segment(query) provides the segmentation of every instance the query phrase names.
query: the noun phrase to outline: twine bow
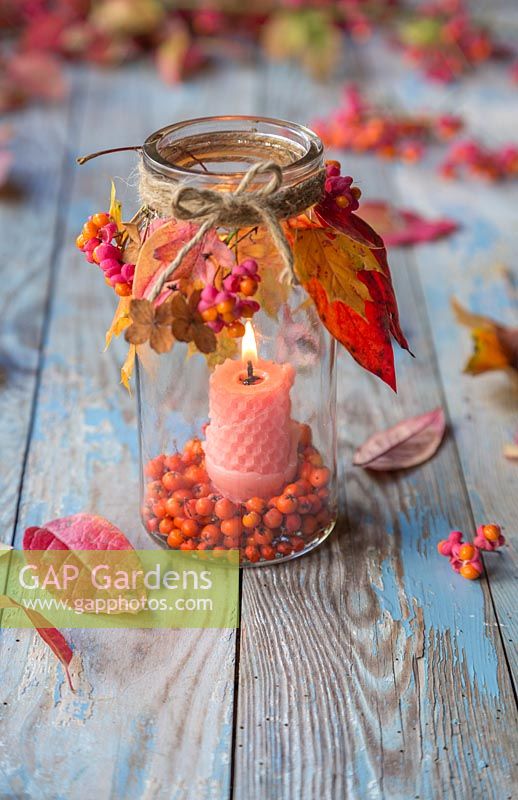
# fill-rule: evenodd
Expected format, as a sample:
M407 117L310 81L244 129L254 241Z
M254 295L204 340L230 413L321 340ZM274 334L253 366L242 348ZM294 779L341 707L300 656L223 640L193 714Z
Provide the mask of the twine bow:
M157 281L148 299L152 301L159 296L166 282L171 279L185 257L203 238L209 229L222 225L229 227L239 227L243 225L243 220L254 221L260 220L268 230L283 260L284 268L279 277L280 281L291 280L293 273L293 254L271 201L278 192L282 184L282 169L278 164L272 161L256 163L249 169L233 192L218 191L207 189L202 189L180 184L168 194L172 217L182 220L197 221L202 223L193 237L181 247L173 260ZM271 174L269 181L255 191L247 191L255 177L262 174ZM141 182L145 182L148 174L141 164Z

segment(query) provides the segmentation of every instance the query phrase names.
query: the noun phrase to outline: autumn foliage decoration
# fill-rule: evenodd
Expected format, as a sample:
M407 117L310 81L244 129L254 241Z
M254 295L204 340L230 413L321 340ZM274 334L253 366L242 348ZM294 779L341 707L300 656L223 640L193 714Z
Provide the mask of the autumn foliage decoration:
M342 176L338 162L327 162L324 194L319 203L282 224L293 253L293 274L284 278L280 256L268 232L260 227L226 231L210 228L199 244L191 249L167 282L161 280L185 242L191 240L198 228L194 223L148 217L144 210L130 223L122 223L121 210L113 192L110 212L91 215L76 243L91 263L99 265L106 281L121 299L105 341L124 332L131 349L122 371L122 380L127 386L137 346L147 343L158 353L168 352L176 341L189 343L189 352L203 352L211 367L237 351L235 340L244 335L244 321L260 311L275 317L288 298L292 283L301 283L313 302L324 326L351 354L360 365L396 389L392 338L403 348L409 348L401 327L383 239L357 214L360 193L349 177Z

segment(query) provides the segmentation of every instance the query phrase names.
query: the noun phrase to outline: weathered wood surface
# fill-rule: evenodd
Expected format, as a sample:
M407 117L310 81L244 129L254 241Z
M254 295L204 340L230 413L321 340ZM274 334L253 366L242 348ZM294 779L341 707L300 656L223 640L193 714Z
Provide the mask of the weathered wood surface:
M344 479L344 518L337 533L314 554L290 564L244 574L241 635L206 631L72 631L69 635L78 653L73 664L78 695L69 695L61 670L31 632L0 632L0 795L9 798L226 798L232 793L236 800L312 800L316 798L512 798L516 747L516 709L507 661L515 663L511 549L487 558L488 578L474 584L459 580L435 554L435 543L454 526L471 532L475 521L502 519L512 543L517 506L513 466L503 461L499 448L515 427L516 390L505 375L470 380L459 375L470 337L455 325L448 306L451 293L481 311L511 317L514 295L491 267L493 253L511 269L514 240L509 230L518 191L444 186L427 167L381 168L377 161L342 158L368 197L395 197L432 215L459 215L465 227L456 238L411 252L393 252L391 261L403 322L418 358L398 355L398 397L343 356L340 360L340 461ZM109 176L129 174L132 158L95 162L79 171L72 166L75 153L142 140L144 134L172 119L216 113L259 113L307 121L336 102L341 82L319 87L290 67L239 67L223 63L188 84L166 89L143 67L122 74L78 73L73 104L53 116L29 117L42 148L51 144L53 125L60 129L51 163L33 184L31 163L25 164L30 202L19 207L29 227L19 264L31 264L36 274L27 292L31 325L26 327L26 305L6 299L1 344L5 359L0 404L9 457L0 474L2 520L8 541L15 521L20 483L16 546L26 526L56 515L86 509L105 514L126 530L135 543L145 544L137 519L134 405L116 385L120 348L101 356L101 335L114 306L96 271L86 269L70 244L85 215L105 204ZM372 430L440 404L447 409L453 429L436 458L422 468L387 478L351 469L351 452ZM350 54L348 77L374 75L378 89L417 106L417 91L386 53L373 63ZM4 238L2 267L15 293L16 279L8 267L21 246ZM492 110L510 121L508 89L491 94ZM473 115L488 93L481 77L467 91ZM42 208L50 241L42 244L33 213ZM434 101L435 93L419 83L424 103ZM14 219L13 207L2 203L0 213ZM39 242L37 261L30 240ZM234 690L236 651L240 657Z

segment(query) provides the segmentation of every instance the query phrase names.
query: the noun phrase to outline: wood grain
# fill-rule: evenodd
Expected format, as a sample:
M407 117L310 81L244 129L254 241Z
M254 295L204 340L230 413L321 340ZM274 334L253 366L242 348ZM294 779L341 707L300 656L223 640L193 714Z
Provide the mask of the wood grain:
M31 632L2 632L0 719L0 742L11 744L0 748L0 795L4 797L57 798L111 797L116 798L225 798L229 792L235 633L213 630L150 631L130 630L71 631L67 634L76 652L71 670L78 693L72 696L51 654ZM239 73L222 63L217 84L209 75L174 89L163 86L150 70L136 67L124 72L87 73L87 91L80 107L81 131L70 144L67 174L72 193L60 217L62 237L45 344L35 418L21 500L21 513L15 541L19 547L25 526L86 509L103 514L123 528L135 545L152 546L141 530L138 514L137 449L134 403L118 385L118 372L125 348L116 346L103 356L103 338L115 306L114 296L107 291L98 270L85 263L72 244L87 214L106 206L111 175L129 175L134 163L123 155L116 161L100 159L78 170L73 165L73 155L113 145L143 141L144 136L172 119L193 116L193 105L207 113L217 113L231 96L238 111L250 111L248 83L257 80L249 69ZM121 195L135 197L132 185Z
M340 361L339 420L345 501L344 518L334 538L311 556L289 565L244 575L235 780L235 798L358 798L455 797L500 798L512 795L516 708L488 585L460 581L435 553L436 543L453 527L472 528L473 516L455 443L451 435L431 462L419 469L378 477L350 467L353 450L370 432L445 402L420 284L411 259L398 252L391 260L404 326L418 358L415 362L403 353L398 356L399 395L395 397L375 379L361 372L345 355ZM304 122L336 101L338 86L317 87L289 69L269 69L264 111L275 116L291 116ZM357 176L365 197L392 196L391 184L376 163L347 157L345 171Z

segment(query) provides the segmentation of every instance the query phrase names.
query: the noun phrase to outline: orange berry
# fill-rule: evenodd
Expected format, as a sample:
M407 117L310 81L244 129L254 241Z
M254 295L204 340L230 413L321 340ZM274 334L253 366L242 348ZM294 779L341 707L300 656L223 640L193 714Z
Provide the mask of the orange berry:
M266 501L264 499L257 497L252 497L245 504L248 511L255 512L261 515L266 511L267 505Z
M276 508L283 514L290 514L294 513L297 509L297 498L283 495L277 499Z
M223 541L224 546L228 549L238 549L240 544L240 536L224 536Z
M251 318L255 315L255 310L249 306L245 306L242 310L241 312L241 316L245 318Z
M233 310L235 304L235 300L230 298L224 301L217 304L217 310L221 315L225 315Z
M274 548L270 545L263 545L260 549L261 556L266 560L272 560L275 558L276 552Z
M154 503L152 510L155 516L159 518L164 518L167 514L165 503L162 499Z
M168 515L174 518L182 515L183 511L183 503L180 501L170 496L165 502L165 507Z
M229 326L234 323L237 317L237 315L235 311L230 311L221 315L221 318L226 325Z
M237 509L234 503L226 498L222 498L215 503L214 510L217 516L222 520L231 519L236 513Z
M212 524L207 524L209 525L204 526L200 533L201 538L209 544L214 545L218 542L221 536L220 528L216 525Z
M338 207L342 209L343 209L347 208L350 204L350 202L348 198L344 195L340 195L336 197L335 198L335 202Z
M116 283L114 289L117 295L121 297L127 296L131 295L132 290L129 284L125 283Z
M302 496L298 498L298 512L303 515L307 514L311 511L312 507L312 503L311 499L307 496Z
M176 453L165 457L163 463L166 470L170 471L177 472L181 471L184 467L181 457L178 453Z
M288 532L292 533L301 529L302 521L301 516L297 513L293 513L287 515L285 522L285 527Z
M260 554L258 549L254 546L250 545L245 548L245 555L248 560L253 563L257 562L260 558Z
M110 222L110 218L109 214L102 212L93 215L91 220L98 228L108 224Z
M305 492L304 488L300 482L292 483L287 485L284 490L283 494L286 496L297 497L302 496Z
M93 221L89 220L83 225L82 233L86 240L97 237L98 233L98 227Z
M242 523L244 527L249 528L254 528L258 526L261 521L261 516L256 512L252 511L245 514L242 518Z
M177 549L183 543L184 539L180 530L174 527L167 537L167 544L171 547Z
M473 564L465 564L460 567L460 572L461 576L469 580L475 580L479 578L480 574Z
M198 536L200 529L198 524L192 519L185 519L181 526L181 531L184 536L189 538Z
M310 476L309 481L315 488L319 488L327 485L329 481L330 477L330 470L325 467L314 469Z
M183 505L188 500L192 499L192 493L189 489L184 488L178 489L173 492L173 498L180 501Z
M195 465L191 465L184 471L184 477L187 484L193 485L207 482L209 479L207 474L204 468Z
M299 552L304 549L305 543L303 539L299 537L291 537L291 538L290 542L292 547L295 552Z
M191 539L186 540L188 541L183 541L179 548L182 550L187 550L187 551L196 549L196 545L194 541Z
M239 285L240 291L243 295L248 296L252 296L256 293L258 285L256 280L250 277L246 277L241 280Z
M196 485L192 489L192 494L196 499L203 498L207 497L211 492L211 485L208 483L201 483Z
M301 447L306 447L311 445L312 439L312 432L310 426L306 424L300 424L300 432L299 443Z
M206 496L196 500L195 506L195 510L198 515L203 516L208 516L212 514L214 509L214 502Z
M145 475L154 479L161 479L163 472L163 461L159 458L155 458L147 463L145 469Z
M272 531L265 527L261 525L255 529L252 540L259 545L266 545L271 543L273 539L273 535Z
M458 552L458 556L460 560L465 561L471 561L475 555L476 551L473 545L468 543L464 543L459 549Z
M263 518L263 521L266 526L273 529L277 528L281 525L283 520L283 516L281 512L276 508L272 508L268 511L267 511Z
M437 550L440 555L445 555L443 552L443 547L448 543L447 540L443 540L445 539L441 540L440 540L437 545Z
M81 250L83 249L85 245L87 240L82 232L76 239L76 246Z
M323 467L323 461L322 457L318 451L313 451L307 455L307 459L310 464L314 467Z
M500 538L501 532L500 526L493 524L488 524L483 526L482 531L484 536L488 541L495 542Z
M174 528L174 521L170 518L166 517L160 521L159 528L159 532L164 535L169 535Z
M182 526L186 519L186 517L182 515L179 515L174 517L173 522L174 520L175 527L181 530Z
M306 515L302 520L302 532L307 535L314 533L317 528L318 524L316 517L312 515Z
M221 525L221 530L224 535L233 537L236 536L240 536L242 532L242 528L241 519L236 516L229 519L222 520Z
M309 480L310 477L313 471L313 466L307 461L305 461L302 466L300 472L300 478L304 480Z
M290 555L291 554L293 549L291 543L289 542L284 541L277 544L277 552L282 556Z
M228 325L227 330L228 335L232 338L239 338L243 336L245 332L245 328L243 324L239 321L235 321Z
M206 322L215 322L218 317L218 311L215 306L205 310L201 312L202 319Z
M164 474L162 478L162 483L165 489L170 492L173 492L180 489L184 489L188 486L188 481L180 473L169 471Z

